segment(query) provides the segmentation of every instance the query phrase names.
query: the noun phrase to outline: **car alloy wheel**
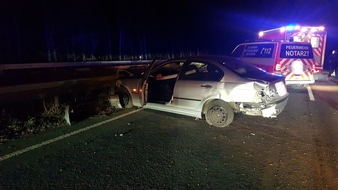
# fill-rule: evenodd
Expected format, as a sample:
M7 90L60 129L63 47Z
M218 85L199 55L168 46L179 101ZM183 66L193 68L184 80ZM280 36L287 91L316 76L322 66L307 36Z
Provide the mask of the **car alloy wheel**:
M225 127L227 126L233 121L234 117L234 112L230 105L228 103L217 100L218 101L211 102L206 113L206 121L211 125L217 127Z

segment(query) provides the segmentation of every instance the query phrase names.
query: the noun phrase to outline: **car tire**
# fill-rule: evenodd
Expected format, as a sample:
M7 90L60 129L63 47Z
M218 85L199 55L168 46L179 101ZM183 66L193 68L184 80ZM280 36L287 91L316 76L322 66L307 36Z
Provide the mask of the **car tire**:
M120 102L122 108L132 108L133 106L131 96L127 90L128 89L123 88L119 90L118 91L119 102Z
M211 102L207 105L207 109L205 115L205 116L207 123L213 126L218 127L226 127L231 124L234 118L234 111L232 107L227 103L220 100L216 100Z

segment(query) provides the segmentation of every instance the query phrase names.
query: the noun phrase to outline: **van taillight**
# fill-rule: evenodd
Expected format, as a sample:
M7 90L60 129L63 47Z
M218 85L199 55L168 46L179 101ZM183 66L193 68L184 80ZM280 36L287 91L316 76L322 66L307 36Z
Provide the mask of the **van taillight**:
M315 71L316 69L316 65L314 64L312 64L312 70Z
M275 67L276 72L277 71L281 71L281 65L280 64L276 64Z

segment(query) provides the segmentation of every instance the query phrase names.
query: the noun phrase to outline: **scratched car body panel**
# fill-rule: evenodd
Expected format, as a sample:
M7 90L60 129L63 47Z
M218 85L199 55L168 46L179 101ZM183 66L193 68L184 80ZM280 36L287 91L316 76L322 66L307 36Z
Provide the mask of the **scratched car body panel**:
M287 102L289 95L285 86L285 78L282 76L271 74L249 64L244 63L229 57L218 57L214 56L200 57L189 57L156 62L145 66L141 75L127 75L127 77L118 77L116 91L119 96L120 104L124 107L130 107L134 106L190 116L205 119L211 125L218 127L224 127L229 125L233 121L235 113L242 113L247 115L267 117L275 117L282 112Z

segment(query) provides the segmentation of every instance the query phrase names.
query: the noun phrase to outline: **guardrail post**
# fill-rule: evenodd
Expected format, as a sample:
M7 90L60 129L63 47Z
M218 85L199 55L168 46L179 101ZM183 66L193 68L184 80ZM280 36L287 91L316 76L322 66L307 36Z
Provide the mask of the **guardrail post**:
M69 111L69 107L71 106L67 105L65 106L64 115L64 119L66 120L67 124L71 125L70 120Z

